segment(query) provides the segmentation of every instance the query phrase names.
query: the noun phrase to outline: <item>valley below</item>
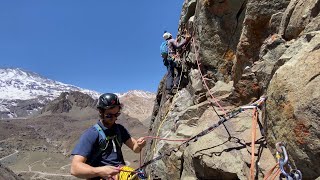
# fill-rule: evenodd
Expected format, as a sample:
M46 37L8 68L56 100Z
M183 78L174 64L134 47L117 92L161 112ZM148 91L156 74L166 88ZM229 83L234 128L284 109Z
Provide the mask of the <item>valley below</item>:
M13 171L24 179L69 179L78 179L70 174L71 152L82 132L91 126L95 124L97 118L90 120L76 120L67 116L59 115L51 115L28 119L0 120L0 163ZM121 115L118 121L128 129L133 137L147 136L146 128L137 120L133 120L123 115ZM139 167L140 155L134 153L124 145L122 148L125 160L128 166L135 168Z

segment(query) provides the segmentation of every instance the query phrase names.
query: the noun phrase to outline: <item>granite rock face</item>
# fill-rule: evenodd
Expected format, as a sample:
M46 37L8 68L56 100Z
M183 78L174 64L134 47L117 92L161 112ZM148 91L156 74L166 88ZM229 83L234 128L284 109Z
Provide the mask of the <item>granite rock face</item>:
M175 95L169 95L162 90L165 85L165 79L160 83L151 124L149 130L150 135L171 139L182 140L177 142L154 140L147 145L146 159L149 160L160 157L146 168L152 179L248 179L253 176L257 179L262 179L277 161L275 145L278 142L285 142L290 164L301 171L304 178L315 179L320 176L318 160L320 156L319 123L320 114L319 109L320 75L319 0L264 0L260 1L248 0L239 1L231 0L186 0L183 5L179 27L179 35L183 36L188 32L193 35L190 46L186 47L186 52L180 54L184 65L182 83ZM218 123L226 113L257 100L260 96L267 96L267 101L260 107L258 123L255 127L252 120L252 110L246 110L222 124ZM202 135L187 143L183 142L200 134ZM254 131L257 137L252 140Z
M309 179L313 179L319 176L320 172L318 168L320 164L318 160L320 156L319 124L320 120L320 93L319 89L320 81L320 31L307 34L298 39L294 44L300 44L298 53L294 54L287 62L276 71L269 85L267 92L269 98L267 102L267 115L268 139L270 144L274 144L279 141L285 141L290 149L290 153L292 162L295 166L300 168L301 171L305 173L305 178Z

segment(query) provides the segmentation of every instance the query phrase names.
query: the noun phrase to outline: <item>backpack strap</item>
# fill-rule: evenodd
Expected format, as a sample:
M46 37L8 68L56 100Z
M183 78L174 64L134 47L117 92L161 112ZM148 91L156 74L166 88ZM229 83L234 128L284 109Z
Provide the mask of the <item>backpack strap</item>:
M107 148L110 141L112 142L113 146L114 153L115 152L117 152L115 141L116 141L119 147L121 148L122 145L121 134L120 130L118 126L116 128L116 135L112 136L106 136L103 130L100 126L99 124L95 124L94 126L97 131L98 131L99 135L99 144L100 148L102 151L106 149ZM104 142L105 142L105 146L103 147Z
M123 142L122 141L121 132L119 127L117 124L116 129L116 135L117 133L116 141L121 149Z
M120 130L118 126L116 128L116 135L112 136L106 136L103 130L98 123L93 126L96 129L99 134L99 147L98 151L94 154L90 162L87 162L90 164L94 162L103 152L104 151L105 151L108 146L110 141L111 141L113 145L113 149L118 155L122 156L121 150L120 152L117 152L115 141L116 141L119 147L121 148L122 144L121 134Z

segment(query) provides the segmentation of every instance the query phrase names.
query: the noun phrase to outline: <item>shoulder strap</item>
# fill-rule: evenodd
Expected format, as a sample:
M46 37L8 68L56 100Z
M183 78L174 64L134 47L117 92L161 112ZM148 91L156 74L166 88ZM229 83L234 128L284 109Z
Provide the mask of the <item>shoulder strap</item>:
M122 140L121 133L118 123L116 129L117 138L116 138L118 142L120 147L121 147L123 143Z
M94 125L94 128L98 131L99 135L99 149L97 153L93 156L93 160L90 162L92 162L97 159L108 146L110 141L112 142L113 148L116 153L121 156L122 156L122 154L121 150L119 151L116 150L116 146L114 141L116 141L120 149L122 145L121 132L119 127L117 124L116 131L116 135L114 136L106 136L103 130L98 123Z
M102 146L104 140L107 143L105 140L106 138L105 134L102 129L98 124L96 124L93 126L98 132L98 140L99 146L98 150L92 157L90 162L87 163L91 165L92 165L92 164L102 153L105 149Z
M106 139L106 136L104 132L98 123L94 125L95 128L101 136L102 139Z
M110 139L113 144L115 152L116 152L116 149L114 141L115 140L120 148L121 148L123 141L122 143L121 132L118 124L114 124L116 125L116 135L114 136L106 136L103 130L100 126L99 124L95 124L94 126L97 131L98 131L99 135L99 145L101 150L105 150L108 146Z

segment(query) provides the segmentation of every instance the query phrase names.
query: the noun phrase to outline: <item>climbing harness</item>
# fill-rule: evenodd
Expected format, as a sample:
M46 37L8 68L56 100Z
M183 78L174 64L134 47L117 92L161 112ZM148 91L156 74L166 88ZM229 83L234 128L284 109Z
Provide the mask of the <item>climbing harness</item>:
M138 174L138 177L142 180L143 180L147 179L147 175L144 169L139 169L137 170Z
M278 160L280 171L281 169L281 174L286 177L287 180L300 180L302 179L302 175L301 171L297 169L293 169L289 163L288 162L288 155L285 146L286 145L282 142L278 142L276 145L277 152L277 156L276 154ZM289 171L287 174L286 169L289 169Z

